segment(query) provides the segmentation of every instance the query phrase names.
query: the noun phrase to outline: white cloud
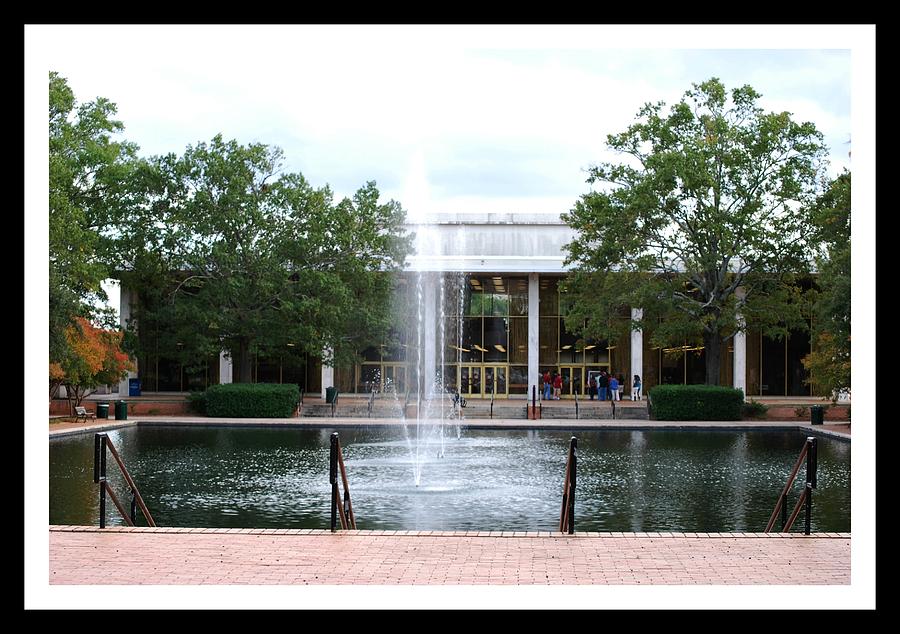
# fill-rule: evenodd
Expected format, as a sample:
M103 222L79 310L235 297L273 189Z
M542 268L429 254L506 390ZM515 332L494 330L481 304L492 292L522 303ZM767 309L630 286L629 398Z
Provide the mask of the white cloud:
M559 187L571 187L570 201L586 191L584 167L611 157L605 151L606 135L623 130L646 101L676 102L691 84L718 72L728 84L763 82L765 98L817 123L832 143L849 133L848 113L837 110L833 98L823 102L817 87L849 82L849 63L833 50L820 60L806 51L779 51L774 64L772 51L760 51L757 67L751 51L689 51L664 48L677 40L677 29L669 28L504 27L493 28L220 26L216 27L47 27L50 65L68 79L80 101L103 95L118 104L128 138L138 143L146 155L180 151L219 132L244 142L257 141L284 147L288 170L302 171L316 185L330 183L338 195L347 195L371 178L384 188L402 194L401 183L410 181L409 166L426 161L429 175L441 174L445 180L425 183L433 204L442 207L465 202L480 208L495 207L499 195L518 207L533 207L537 201L559 197ZM460 167L475 145L485 153L477 158L493 179L468 177ZM635 32L651 35L643 40L663 48L633 49ZM516 179L522 179L522 196L509 196ZM718 29L705 32L714 40L723 34ZM733 37L753 37L738 28ZM447 181L455 171L464 178Z

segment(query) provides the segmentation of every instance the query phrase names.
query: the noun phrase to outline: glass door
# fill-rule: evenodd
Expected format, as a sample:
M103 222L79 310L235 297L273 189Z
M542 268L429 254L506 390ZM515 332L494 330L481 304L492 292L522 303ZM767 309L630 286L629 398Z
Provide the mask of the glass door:
M388 393L392 392L398 394L405 394L407 389L406 384L406 367L402 364L384 364L383 369L383 391Z
M482 394L482 367L473 365L462 365L460 368L460 394L465 397L480 397Z
M561 396L571 396L577 393L580 396L586 395L584 383L584 368L581 366L561 366L561 373L563 385L561 392Z
M506 398L508 395L507 366L491 365L493 366L484 366L484 396L489 398L492 392L495 398Z

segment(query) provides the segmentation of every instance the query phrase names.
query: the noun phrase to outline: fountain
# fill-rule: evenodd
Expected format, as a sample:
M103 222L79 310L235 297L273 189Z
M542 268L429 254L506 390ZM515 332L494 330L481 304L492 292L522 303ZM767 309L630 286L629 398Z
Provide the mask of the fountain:
M417 487L422 483L423 467L430 458L443 459L447 448L445 440L453 430L457 439L461 438L462 404L455 378L446 377L448 361L455 370L461 359L463 329L462 322L467 277L461 272L449 272L442 270L443 255L437 227L423 214L411 214L409 221L415 232L415 256L411 259L410 274L415 286L397 298L408 317L400 322L410 324L404 340L416 343L406 347L407 378L411 379L410 395L415 397L415 405L399 407L413 468L414 482ZM448 359L448 349L456 353ZM448 302L449 297L455 297L457 302ZM399 395L395 395L395 402L399 404Z

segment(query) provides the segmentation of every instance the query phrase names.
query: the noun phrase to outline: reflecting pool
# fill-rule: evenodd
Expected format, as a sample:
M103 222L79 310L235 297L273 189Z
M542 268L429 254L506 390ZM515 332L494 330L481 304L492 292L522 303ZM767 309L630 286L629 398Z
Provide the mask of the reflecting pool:
M578 487L576 495L576 530L586 531L762 532L806 437L800 432L647 430L641 431L578 431ZM557 531L569 432L540 430L475 430L419 440L420 486L414 485L415 455L402 429L381 427L339 430L358 529L400 530L466 530ZM121 454L159 526L204 527L328 528L329 522L328 446L332 429L145 427L109 431L110 439ZM93 433L50 440L50 524L98 525L98 488L93 482ZM850 532L850 444L841 440L818 438L818 486L813 497L812 530L816 532ZM124 505L131 501L123 479L111 458L108 462L109 479ZM792 509L801 489L806 469L802 467L788 505ZM111 503L107 502L108 525L124 524ZM794 530L802 527L802 512Z

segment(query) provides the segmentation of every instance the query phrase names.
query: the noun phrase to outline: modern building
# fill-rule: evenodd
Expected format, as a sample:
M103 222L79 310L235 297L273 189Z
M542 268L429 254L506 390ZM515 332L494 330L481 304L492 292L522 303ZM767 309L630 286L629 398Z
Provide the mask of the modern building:
M552 214L441 214L408 224L416 234L417 250L398 286L397 325L383 345L360 351L362 361L350 367L327 367L314 357L299 358L286 352L283 357L253 360L255 382L297 382L308 394L321 392L333 385L342 393L367 393L373 389L405 392L415 385L418 368L432 368L447 388L458 389L467 397L524 398L547 369L563 375L563 395L585 394L589 375L603 369L626 378L626 393L630 392L630 376L641 375L645 390L659 384L704 383L705 373L704 349L686 346L668 349L654 348L639 330L612 346L604 341L582 343L565 328L565 295L560 293L559 283L566 275L564 245L573 239L573 230ZM807 331L776 341L751 330L729 341L719 383L742 389L749 396L810 395L801 359L811 350ZM146 392L199 390L210 384L232 382L233 361L225 351L216 359L210 359L204 372L189 372L161 357L139 360L137 373ZM130 315L133 293L122 288L120 314L123 325Z

